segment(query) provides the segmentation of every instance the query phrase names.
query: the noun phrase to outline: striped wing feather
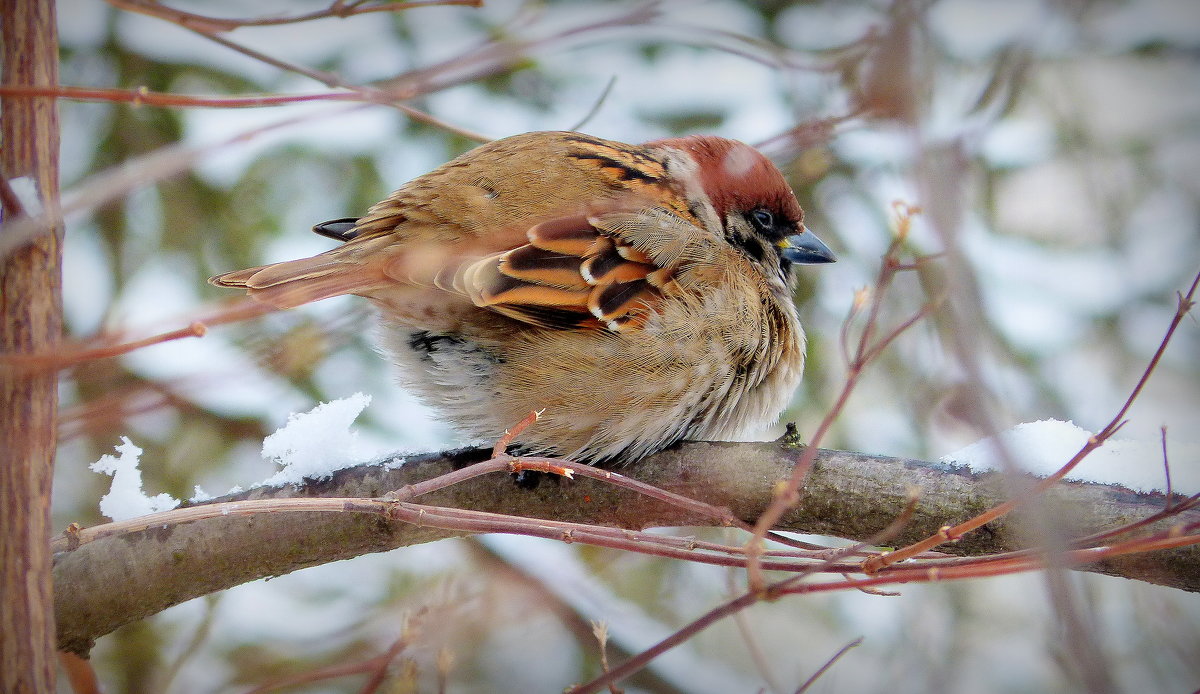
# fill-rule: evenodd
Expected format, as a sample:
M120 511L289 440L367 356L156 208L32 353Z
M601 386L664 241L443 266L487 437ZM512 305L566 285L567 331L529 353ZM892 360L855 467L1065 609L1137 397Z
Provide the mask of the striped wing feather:
M466 267L458 283L475 304L532 324L552 328L588 328L621 331L642 326L648 311L661 300L664 287L670 280L670 270L659 266L644 252L604 229L604 216L577 215L548 220L529 229L527 244L482 258Z

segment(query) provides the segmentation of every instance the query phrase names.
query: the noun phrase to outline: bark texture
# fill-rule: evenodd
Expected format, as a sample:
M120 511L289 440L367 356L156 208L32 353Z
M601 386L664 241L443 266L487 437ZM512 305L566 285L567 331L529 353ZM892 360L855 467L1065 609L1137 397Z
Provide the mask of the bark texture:
M93 541L57 556L54 570L60 647L85 654L94 639L128 623L180 602L259 578L284 574L304 567L448 537L454 533L353 513L290 512L218 517ZM801 502L779 525L784 529L856 539L867 538L889 525L907 506L911 487L920 489L920 503L911 521L891 544L900 545L923 538L945 524L959 522L1007 498L1012 482L997 474L977 475L945 465L822 449L808 479ZM588 478L565 481L547 477L533 490L518 489L509 475L499 474L471 480L413 500L425 504L636 529L666 526L711 525L715 521ZM623 474L730 510L738 517L752 522L768 505L775 483L791 474L798 450L776 443L688 443L619 470ZM486 458L486 451L468 450L409 458L402 467L362 466L337 472L332 479L296 487L260 489L214 501L271 497L375 497ZM1043 497L1039 513L1052 515L1067 538L1113 527L1154 514L1164 506L1165 498L1102 485L1062 484ZM1085 569L1200 592L1200 549L1194 546L1089 565ZM975 555L1012 550L1039 543L1025 532L1020 511L941 549L954 554ZM1200 521L1200 511L1191 511L1172 523Z
M50 496L56 433L57 381L54 372L20 372L0 370L0 597L0 690L7 692L54 692L54 632L49 551L46 542L50 534ZM46 352L54 350L61 336L61 230L46 229L0 260L0 352ZM6 180L27 175L37 186L43 208L50 209L57 203L59 134L55 101L51 98L11 97L0 100L0 173ZM57 39L54 3L50 0L4 0L0 6L0 39L3 45L3 85L52 86L57 85ZM5 196L4 219L9 222L20 214L11 196Z

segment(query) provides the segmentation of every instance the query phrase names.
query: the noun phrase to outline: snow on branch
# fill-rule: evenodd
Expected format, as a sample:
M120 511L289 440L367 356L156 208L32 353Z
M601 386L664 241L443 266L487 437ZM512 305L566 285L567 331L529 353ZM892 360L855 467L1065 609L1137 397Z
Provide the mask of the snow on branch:
M327 479L277 487L262 487L141 519L141 528L94 537L78 531L56 541L55 590L60 648L83 653L99 635L183 601L256 579L355 556L465 534L471 524L492 523L489 530L648 549L651 553L685 555L696 560L734 556L729 550L692 542L664 549L628 532L651 527L753 523L771 502L778 481L788 479L802 449L784 441L759 443L686 443L619 470L623 476L699 503L689 508L602 480L548 475L534 491L517 488L509 474L470 475L471 465L490 459L490 450L470 449L407 458L403 465L374 464L341 469ZM966 519L1009 498L1004 473L976 473L963 466L820 449L804 488L802 500L782 517L775 529L862 540L874 537L912 507L906 523L889 542L908 543L938 532L946 523ZM1042 494L1043 510L1051 508L1066 538L1088 537L1150 519L1154 522L1133 528L1133 538L1194 536L1200 525L1200 511L1181 496L1170 500L1160 493L1138 493L1115 485L1060 483ZM940 548L944 555L923 555L925 578L913 576L911 564L900 564L873 577L886 580L889 571L905 573L902 582L949 576L965 558L1019 553L1031 545L1020 509ZM1075 567L1200 592L1200 547L1192 544L1154 552L1100 554ZM764 568L830 572L861 571L861 555L833 556L784 547L762 557ZM415 497L404 490L433 481L429 492ZM1134 541L1108 533L1106 547ZM706 508L726 509L728 517L714 517ZM167 514L183 514L177 523L164 524ZM441 475L456 475L453 484L437 483ZM505 460L495 470L512 469ZM1170 501L1173 513L1160 514ZM912 489L920 490L913 507Z

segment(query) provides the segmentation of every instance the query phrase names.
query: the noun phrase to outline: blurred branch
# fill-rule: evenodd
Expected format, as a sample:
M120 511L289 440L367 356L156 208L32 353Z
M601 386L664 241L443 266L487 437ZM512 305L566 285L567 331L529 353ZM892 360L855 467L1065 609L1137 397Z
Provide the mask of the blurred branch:
M1194 306L1194 298L1200 286L1199 272L1185 295L1181 293L1178 298L1176 312L1161 342L1135 386L1118 412L1100 432L1090 438L1080 450L1064 465L1019 495L1014 495L1003 503L953 527L940 528L937 532L919 542L894 552L866 560L865 567L869 574L882 568L912 557L922 552L931 550L943 543L955 540L965 534L981 527L995 519L1011 512L1021 504L1040 497L1041 493L1061 480L1083 461L1090 453L1104 445L1126 422L1125 416L1151 377L1178 327Z
M114 200L120 199L141 188L185 171L205 156L227 148L241 145L261 135L296 124L311 121L317 116L305 114L235 134L223 140L205 146L191 147L180 144L164 146L88 177L62 194L59 206L34 217L25 217L5 223L5 234L0 235L0 259L5 258L49 224L62 224L63 218L89 211ZM321 116L323 117L347 113L365 107L359 103Z
M843 410L867 366L890 344L934 307L941 298L933 297L917 312L881 337L876 337L884 299L904 264L900 257L910 233L912 220L920 209L896 202L897 226L893 239L884 255L874 285L857 293L841 331L843 350L847 363L847 371L841 391L812 436L811 443L798 458L789 477L774 493L772 503L755 521L752 540L747 543L747 549L752 550L748 570L751 592L760 593L766 586L758 551L762 546L762 541L787 512L801 502L800 491L814 464L819 445ZM853 357L847 351L849 328L866 306L866 316ZM906 509L893 517L904 517L911 509ZM919 256L914 263L923 261Z
M84 654L97 637L185 600L260 578L355 556L464 534L386 518L382 513L296 511L285 513L219 514L183 525L157 525L131 533L98 539L57 555L54 571L59 647ZM928 462L820 449L806 483L804 501L781 517L777 529L859 539L872 538L911 506L910 487L920 487L920 502L895 540L906 544L937 532L945 524L1005 501L1008 486L1002 474L975 475L964 469ZM533 491L518 489L507 474L469 478L421 496L422 508L470 509L474 512L549 519L546 536L561 535L551 523L583 523L631 529L722 524L698 509L683 508L593 479L549 479ZM753 523L771 502L776 483L790 477L799 453L792 446L771 443L688 443L620 469L624 476L726 510L744 523ZM489 451L469 449L410 458L399 468L376 465L353 467L299 487L263 488L205 503L266 499L350 497L385 504L384 496L489 458ZM1045 492L1046 508L1054 509L1063 528L1077 536L1132 523L1162 510L1165 497L1104 485L1062 483ZM1192 545L1155 552L1109 556L1077 568L1200 592L1200 547ZM981 556L1024 549L1019 511L942 548L961 556ZM1180 507L1181 513L1140 531L1161 533L1200 522L1200 509Z
M795 690L795 694L802 694L810 689L812 685L844 655L850 650L860 645L863 641L863 637L859 637L844 645L829 658L820 668Z
M505 583L504 592L531 593L534 602L542 608L549 610L572 635L581 647L586 650L596 648L600 631L606 637L600 647L600 655L607 654L622 659L630 658L634 653L625 646L619 638L614 638L598 628L595 622L591 622L572 605L557 595L548 585L556 577L536 574L508 561L485 543L473 538L465 538L465 549L471 557L489 577L489 581L498 580ZM626 680L629 685L661 694L683 694L668 678L649 667L639 671Z
M0 86L0 96L48 96L81 101L117 103L127 103L137 106L188 108L257 108L282 106L310 102L354 102L375 103L395 108L414 120L446 130L470 140L482 143L489 141L489 137L449 123L413 107L397 102L388 93L347 84L328 73L317 72L272 59L253 52L251 56L281 68L298 72L350 91L307 94L233 96L206 96L153 92L144 87L133 89L95 88L68 86L46 87ZM233 43L225 42L229 47L246 52ZM4 194L6 183L0 194Z
M111 5L122 10L157 17L190 29L207 32L225 32L248 26L275 26L327 18L346 18L356 15L377 12L395 12L425 7L446 6L463 6L478 7L482 5L482 0L419 0L412 2L390 2L386 0L376 3L371 3L360 0L353 1L337 0L325 9L294 16L251 19L234 19L213 17L185 11L165 6L155 0L106 0Z
M81 101L119 103L129 103L133 105L218 108L251 108L286 105L314 101L364 101L363 97L357 93L339 92L311 94L226 96L221 97L153 92L144 87L133 89L99 88L68 86L15 86L3 85L0 89L0 96L50 96Z
M352 90L364 104L351 105L348 110L362 108L369 104L390 104L409 116L481 143L491 138L446 123L400 102L505 72L519 66L528 56L551 49L594 40L606 30L635 27L655 18L655 2L638 4L599 20L581 22L537 39L490 41L442 62L405 73L372 87L350 85L336 76L280 61L194 27L186 27L217 42L280 68L307 75L329 86ZM166 146L86 178L65 194L62 208L12 222L0 239L0 260L31 238L45 225L61 223L62 216L86 212L138 189L187 170L203 157L228 147L242 144L265 133L322 117L341 115L344 111L335 110L320 114L305 114L244 132L204 147ZM133 100L139 91L135 90L119 98ZM325 100L343 100L344 95L331 95Z
M598 112L607 99L616 83L618 75L614 74L610 78L599 96L593 105L585 115L571 127L566 129L573 131L577 131L583 128Z
M370 674L368 684L358 690L364 694L376 691L383 682L390 665L401 653L412 646L416 630L406 617L401 635L382 653L359 661L333 664L288 676L274 678L250 690L245 694L258 694L333 679L356 675Z

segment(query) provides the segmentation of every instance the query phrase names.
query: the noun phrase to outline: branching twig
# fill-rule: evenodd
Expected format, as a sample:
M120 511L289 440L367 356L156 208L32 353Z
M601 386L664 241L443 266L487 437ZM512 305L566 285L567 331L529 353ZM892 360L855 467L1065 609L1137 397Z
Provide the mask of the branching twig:
M617 75L613 74L610 78L589 111L567 130L575 131L579 130L591 120L599 111L611 92L617 80Z
M568 694L588 694L608 682L614 682L646 666L650 661L694 636L725 617L736 614L762 600L773 600L785 594L801 580L817 571L830 568L836 560L869 545L886 541L906 525L908 515L915 506L915 495L910 495L910 503L902 514L881 532L864 542L837 550L824 566L813 566L764 588L759 588L752 585L746 593L709 612L613 670L605 673L591 681L568 690ZM758 556L752 552L748 556L748 570L762 569ZM854 579L847 579L847 583L854 583Z
M106 0L111 5L122 10L151 16L171 22L185 28L208 32L228 32L242 27L263 26L276 26L328 18L346 18L356 15L377 12L395 12L425 7L446 6L462 6L479 7L483 0L417 0L409 2L391 2L384 0L378 4L354 3L348 4L341 0L336 1L328 8L300 15L251 19L233 19L212 17L168 7L153 0Z
M943 526L938 532L922 541L896 551L869 558L864 563L864 570L868 573L873 573L922 552L930 550L946 542L955 540L1010 512L1022 504L1043 493L1062 479L1093 451L1100 447L1125 424L1124 417L1152 375L1179 325L1194 305L1194 298L1200 282L1199 272L1186 293L1179 296L1176 311L1158 347L1131 392L1115 416L1100 432L1090 438L1080 450L1066 463L1053 473L1032 486L1028 491L954 526Z
M803 694L831 667L846 653L850 650L860 645L864 639L861 636L843 646L826 661L818 670L796 689L794 694Z
M308 94L270 95L211 96L178 94L153 92L144 87L129 89L78 87L64 85L41 87L2 85L0 91L1 96L53 97L86 102L125 103L137 106L204 108L258 108L290 105L298 103L329 101L370 101L361 94L354 92L332 92Z
M212 326L245 320L263 315L278 309L249 298L241 298L230 302L219 311L190 322L187 326L127 342L119 342L119 336L100 336L74 346L64 345L52 353L22 354L0 354L0 370L4 367L25 370L60 370L75 366L83 362L120 356L150 346L188 337L203 337Z
M929 304L877 342L871 340L877 327L883 300L901 264L898 257L908 238L913 216L919 212L918 208L896 203L898 213L896 234L884 255L873 291L870 296L865 323L853 356L847 367L847 372L841 391L797 461L790 479L780 485L772 503L756 522L751 547L758 547L761 540L786 512L799 501L799 492L815 458L815 450L845 406L866 366L888 345L898 338L900 334L928 312ZM748 568L751 590L760 591L766 586L753 552ZM862 304L857 296L844 326L861 311ZM843 339L847 333L843 326Z
M406 621L402 634L383 653L358 662L340 663L289 676L277 678L249 690L246 694L259 694L295 686L366 673L371 675L361 691L365 693L376 691L383 682L390 664L405 650L411 645L413 638L413 629Z
M53 354L0 354L0 366L6 365L17 368L32 370L54 370L66 368L85 361L112 357L124 354L146 347L188 337L203 337L207 332L207 325L195 320L187 327L130 342L90 348L65 349Z

